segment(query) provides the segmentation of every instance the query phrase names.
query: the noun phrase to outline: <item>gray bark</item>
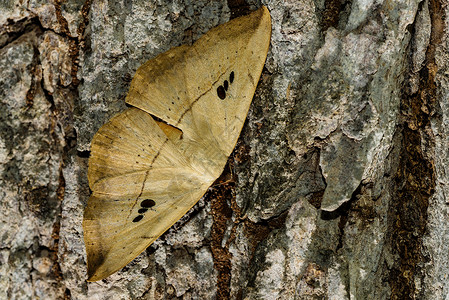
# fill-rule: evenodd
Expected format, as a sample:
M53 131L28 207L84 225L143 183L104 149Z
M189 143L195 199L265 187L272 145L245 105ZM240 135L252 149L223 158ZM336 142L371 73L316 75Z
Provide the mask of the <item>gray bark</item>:
M449 295L449 199L449 83L447 2L442 0L379 0L223 1L69 0L65 1L7 0L0 3L0 193L1 200L0 277L0 299L272 299L447 299ZM100 126L125 107L124 100L133 74L142 63L175 46L192 43L211 28L266 4L272 16L272 39L269 54L242 134L221 178L186 216L125 268L104 280L94 283L86 283L86 262L82 229L83 210L89 196L87 165L91 139Z

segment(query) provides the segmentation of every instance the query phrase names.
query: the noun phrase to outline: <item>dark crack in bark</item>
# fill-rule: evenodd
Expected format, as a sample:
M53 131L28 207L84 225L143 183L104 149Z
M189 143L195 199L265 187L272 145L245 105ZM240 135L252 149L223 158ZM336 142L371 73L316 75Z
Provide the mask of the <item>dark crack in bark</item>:
M443 32L443 23L444 17L441 3L437 0L430 0L429 4L432 26L431 41L426 53L425 66L420 70L419 88L417 93L410 95L404 93L401 102L401 111L404 116L402 124L402 146L399 159L399 166L394 178L396 186L395 193L392 203L390 219L390 241L393 254L397 260L390 272L388 280L391 288L391 299L418 299L419 287L416 286L417 279L424 276L421 267L422 262L426 260L422 252L423 239L427 225L429 198L433 195L435 187L435 173L433 157L434 145L434 138L431 133L430 126L430 119L434 109L437 97L436 90L435 75L437 71L435 60L435 48L440 43Z
M321 23L322 29L324 33L329 27L331 27L337 28L339 23L341 10L342 10L345 2L344 0L325 0L324 4L325 8L322 14Z
M233 211L228 204L228 200L235 199L235 187L234 180L226 180L228 169L230 168L226 167L224 172L221 177L217 180L217 184L210 189L206 197L211 203L211 207L213 220L210 245L214 262L214 268L218 271L217 286L217 299L230 299L231 266L231 260L232 256L227 245L222 245L228 227L227 224L231 219Z
M247 15L249 12L250 14L250 5L244 0L227 0L229 9L230 7L231 13L231 19L233 19L240 16Z

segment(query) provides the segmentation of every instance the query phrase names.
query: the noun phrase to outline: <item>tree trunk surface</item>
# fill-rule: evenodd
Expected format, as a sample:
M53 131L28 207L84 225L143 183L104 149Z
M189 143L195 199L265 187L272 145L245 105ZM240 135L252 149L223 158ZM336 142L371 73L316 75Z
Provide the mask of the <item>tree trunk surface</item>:
M0 299L449 299L449 78L447 2L442 0L363 0L283 0L150 1L146 0L8 0L0 2L0 170L1 223L0 254ZM83 212L90 194L87 178L87 165L92 137L107 120L126 108L124 100L136 69L146 61L175 46L192 43L211 28L262 6L268 6L272 19L272 35L270 49L243 131L221 177L183 218L128 265L108 278L94 283L86 282L86 258L82 228Z

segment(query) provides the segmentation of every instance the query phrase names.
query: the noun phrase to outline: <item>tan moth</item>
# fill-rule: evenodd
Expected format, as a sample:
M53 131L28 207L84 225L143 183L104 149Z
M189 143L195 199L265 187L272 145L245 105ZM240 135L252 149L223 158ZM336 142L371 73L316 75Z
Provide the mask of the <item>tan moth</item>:
M271 33L271 20L267 8L263 7L249 15L237 18L210 30L191 46L184 45L172 49L148 61L138 69L132 81L126 100L132 107L117 115L99 129L92 141L88 170L89 185L92 191L84 215L83 228L87 255L88 281L95 281L105 278L126 265L144 250L188 211L205 193L211 184L219 177L236 143L242 128L267 56ZM153 116L165 122L156 121Z

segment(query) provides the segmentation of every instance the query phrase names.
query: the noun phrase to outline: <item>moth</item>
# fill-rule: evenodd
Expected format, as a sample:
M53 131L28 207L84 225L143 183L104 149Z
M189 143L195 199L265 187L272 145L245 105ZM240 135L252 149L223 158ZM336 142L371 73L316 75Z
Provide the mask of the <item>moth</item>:
M190 46L184 45L173 48L141 65L132 80L126 101L131 107L115 116L99 129L91 142L91 154L88 166L88 180L92 193L85 208L83 225L87 259L88 281L96 281L105 278L125 266L143 251L187 212L205 193L211 184L219 177L237 141L245 120L267 56L271 34L271 19L267 8L263 7L248 15L234 19L212 29Z

